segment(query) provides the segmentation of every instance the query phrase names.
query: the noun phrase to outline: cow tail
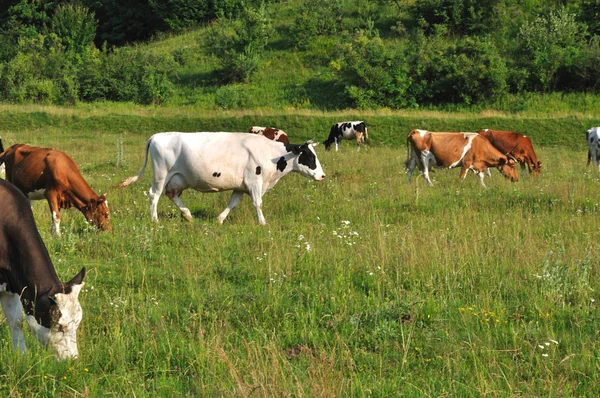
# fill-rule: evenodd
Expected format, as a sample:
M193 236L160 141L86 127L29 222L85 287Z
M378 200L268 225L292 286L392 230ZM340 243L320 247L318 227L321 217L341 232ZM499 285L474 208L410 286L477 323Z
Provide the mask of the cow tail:
M117 188L122 188L127 186L137 181L141 176L145 170L148 160L149 150L152 140L152 136L147 142L146 146L144 163L141 169L137 175L135 176L130 177L125 180L118 185Z
M1 137L0 138L0 165L2 165L4 164L6 151L4 149Z
M371 145L370 140L368 136L368 129L366 125L365 126L365 142L366 144Z

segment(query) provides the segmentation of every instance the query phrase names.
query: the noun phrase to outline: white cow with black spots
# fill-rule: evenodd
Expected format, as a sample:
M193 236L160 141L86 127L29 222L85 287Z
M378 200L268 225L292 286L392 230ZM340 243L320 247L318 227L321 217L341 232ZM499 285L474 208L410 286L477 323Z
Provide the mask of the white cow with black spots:
M587 164L589 167L590 161L593 163L594 167L598 167L598 161L600 157L600 127L594 127L587 130L586 134L586 138L588 146L588 157Z
M219 132L205 132L191 133L170 132L154 134L147 142L144 165L138 174L123 181L118 187L124 187L138 180L143 173L147 164L149 152L152 158L153 180L149 193L151 219L158 222L157 205L160 196L163 191L178 207L189 222L193 219L191 213L179 197L184 190L190 188L203 192L233 191L228 206L218 217L218 222L222 224L228 214L240 201L244 193L251 196L257 212L259 224L266 224L262 211L262 196L278 182L280 178L293 171L318 181L324 180L325 175L313 147L317 145L309 141L299 145L275 142L254 134Z
M332 146L335 142L336 152L338 151L341 140L351 140L355 139L357 144L357 151L359 151L362 143L370 144L366 124L364 121L353 121L351 122L338 122L332 126L328 138L323 142L326 150L330 150Z

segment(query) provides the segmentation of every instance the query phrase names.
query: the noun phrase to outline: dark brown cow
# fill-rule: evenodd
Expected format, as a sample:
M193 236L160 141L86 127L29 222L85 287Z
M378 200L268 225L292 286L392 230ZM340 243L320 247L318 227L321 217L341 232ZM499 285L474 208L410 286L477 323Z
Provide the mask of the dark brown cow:
M108 205L105 195L97 196L82 176L77 165L66 153L53 149L36 147L23 144L16 144L0 154L0 164L4 163L6 167L6 179L18 188L31 200L47 199L52 215L51 232L60 238L60 209L75 207L83 213L87 221L102 230L112 230Z
M85 268L66 284L60 281L44 244L38 232L32 212L26 197L14 186L0 179L0 255L0 303L5 314L12 339L13 347L22 351L26 349L22 326L26 322L42 344L52 346L59 360L78 357L77 338L76 333L82 318L82 309L77 298L84 284ZM25 309L26 319L23 313Z
M538 176L541 170L541 162L537 160L531 140L527 136L514 132L497 130L483 129L478 131L478 134L480 134L489 140L491 144L504 154L508 154L515 158L520 164L523 171L525 170L525 165L527 165L529 173Z
M463 180L470 169L478 175L481 183L484 187L484 172L490 167L497 167L504 176L512 181L519 181L515 167L515 160L506 156L500 152L484 137L476 133L452 133L438 132L434 133L423 130L412 130L407 136L407 144L409 152L406 167L409 183L410 183L413 170L417 165L426 180L428 185L432 185L429 175L429 169L433 166L444 168L450 168L462 166L460 176Z
M248 129L248 133L251 133L261 135L271 140L284 143L285 144L289 144L288 136L284 131L276 128L266 127L253 126Z

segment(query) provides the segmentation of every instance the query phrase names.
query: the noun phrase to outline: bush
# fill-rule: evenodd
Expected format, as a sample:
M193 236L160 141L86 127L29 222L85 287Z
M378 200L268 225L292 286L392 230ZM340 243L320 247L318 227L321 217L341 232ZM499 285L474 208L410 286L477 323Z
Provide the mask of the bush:
M410 91L418 103L434 104L451 103L471 104L492 101L507 92L507 69L505 63L492 43L483 39L466 38L455 42L448 42L437 40L423 48L419 48L419 43L412 47L408 57L415 61L411 73L413 84Z
M220 59L220 73L222 83L248 82L256 69L273 32L266 8L263 3L258 7L245 6L245 11L240 19L235 21L222 21L212 28L207 43L207 49Z
M520 29L519 38L522 44L521 51L517 55L530 73L527 89L549 91L560 87L560 83L557 77L559 70L572 68L573 64L584 44L584 34L574 15L569 13L564 8L557 11L552 11L546 15L540 15L530 22L523 24Z
M295 19L294 23L289 32L289 36L295 46L302 49L306 49L317 36L335 33L338 29L337 25L340 23L341 15L340 5L338 0L328 1L324 2L320 0L308 0L302 4Z
M380 107L401 108L411 105L413 100L406 95L410 82L408 75L408 65L403 58L403 49L385 45L380 38L367 39L360 31L351 47L346 49L343 59L331 64L334 69L339 69L338 74L346 86L345 93L349 98L354 107L364 109L374 107Z
M425 29L427 33L433 33L442 29L455 33L468 34L481 34L491 32L494 28L496 7L503 1L499 0L416 0L411 10L411 12L415 20L420 21L421 26Z
M99 61L84 70L82 78L83 85L82 94L84 99L90 101L98 100L127 101L143 104L161 104L170 96L172 89L172 84L168 78L168 72L172 69L174 62L171 56L163 55L148 54L137 48L125 47L111 52L104 50L101 55Z

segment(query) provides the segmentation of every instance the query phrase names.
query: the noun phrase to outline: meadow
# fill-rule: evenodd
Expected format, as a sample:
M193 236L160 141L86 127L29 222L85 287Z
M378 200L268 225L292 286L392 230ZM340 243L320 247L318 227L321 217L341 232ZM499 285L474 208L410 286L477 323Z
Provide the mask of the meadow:
M88 271L80 300L85 314L78 335L80 358L60 363L26 331L27 353L13 352L5 319L0 322L0 395L13 397L54 396L537 396L597 396L600 392L599 361L600 300L599 259L600 171L586 167L585 129L600 123L593 115L532 115L366 112L331 113L309 112L253 112L197 114L192 110L101 107L94 108L2 107L0 131L5 147L20 142L53 147L69 152L94 190L108 195L114 232L95 233L76 210L63 211L62 240L50 236L50 216L45 202L32 205L38 226L61 280L69 280L84 265ZM226 207L229 193L203 194L185 190L182 199L196 219L189 224L165 196L159 202L159 224L151 224L146 194L151 182L151 169L131 187L118 190L113 186L141 169L147 137L159 131L241 131L254 124L284 128L293 142L325 138L333 121L366 119L373 146L357 153L352 142L344 142L339 153L316 149L327 178L317 183L292 173L264 196L263 207L268 226L259 227L251 200L246 196L221 227L214 219ZM461 183L458 170L437 170L432 176L435 187L428 188L420 176L408 186L404 169L406 135L411 128L472 131L483 127L513 129L531 136L543 168L539 178L522 175L519 183L511 183L494 170L484 190L472 173Z

